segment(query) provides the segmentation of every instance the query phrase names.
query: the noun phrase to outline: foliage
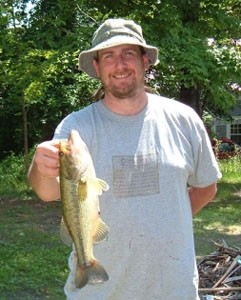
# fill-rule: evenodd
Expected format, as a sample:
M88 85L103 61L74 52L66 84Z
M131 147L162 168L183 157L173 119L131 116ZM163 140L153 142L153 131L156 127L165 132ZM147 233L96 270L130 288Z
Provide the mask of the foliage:
M13 153L9 154L0 164L0 198L18 198L27 199L31 196L34 196L30 192L29 188L26 181L26 173L23 156L17 156Z
M141 24L147 41L160 49L160 64L151 70L152 84L158 93L179 99L195 108L200 114L205 109L220 115L227 114L229 110L235 103L236 96L231 88L233 82L240 85L241 71L240 45L236 42L240 37L240 6L238 0L225 0L221 1L201 0L192 1L186 0L158 0L146 1L135 0L131 1L123 0L114 1L75 0L70 3L62 0L18 0L8 1L0 0L0 62L1 66L0 77L0 126L5 129L0 132L0 147L1 159L10 152L21 153L26 152L35 144L52 137L55 128L62 118L72 111L81 108L92 101L92 94L100 84L77 70L77 61L79 52L90 47L92 33L104 19L111 17L120 17L131 18ZM30 11L27 10L29 2L34 5Z

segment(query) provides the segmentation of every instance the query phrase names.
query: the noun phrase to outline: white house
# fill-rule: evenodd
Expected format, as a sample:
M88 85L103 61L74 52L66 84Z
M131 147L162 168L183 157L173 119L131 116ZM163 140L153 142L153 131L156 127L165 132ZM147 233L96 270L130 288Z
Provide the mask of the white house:
M212 128L212 132L216 134L218 138L223 137L224 137L228 138L232 140L236 143L240 145L241 145L241 98L237 99L237 104L231 113L233 121L228 121L216 118L213 122Z

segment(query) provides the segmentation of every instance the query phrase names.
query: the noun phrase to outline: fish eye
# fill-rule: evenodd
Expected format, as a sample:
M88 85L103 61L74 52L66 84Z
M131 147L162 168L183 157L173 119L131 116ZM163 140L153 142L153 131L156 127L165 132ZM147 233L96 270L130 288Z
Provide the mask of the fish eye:
M64 152L63 151L59 151L59 156L62 157L64 156Z

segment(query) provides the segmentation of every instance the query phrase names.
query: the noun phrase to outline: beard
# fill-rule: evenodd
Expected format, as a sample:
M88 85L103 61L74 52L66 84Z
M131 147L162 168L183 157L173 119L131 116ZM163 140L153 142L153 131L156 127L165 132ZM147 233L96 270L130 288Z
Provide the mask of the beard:
M135 96L136 92L136 90L137 90L135 85L131 85L133 86L126 86L122 88L116 88L114 87L110 90L108 91L116 98L121 99L125 99L130 98L134 96Z
M137 86L136 81L134 81L130 83L124 83L117 86L118 85L112 85L106 86L108 85L103 84L105 92L114 96L115 98L120 99L124 99L131 98L136 95L137 91Z

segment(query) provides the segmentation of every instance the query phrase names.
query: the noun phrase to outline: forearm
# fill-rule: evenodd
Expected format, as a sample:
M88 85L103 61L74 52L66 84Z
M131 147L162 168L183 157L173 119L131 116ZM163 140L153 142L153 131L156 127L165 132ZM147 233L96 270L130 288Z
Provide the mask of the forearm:
M60 199L60 195L59 182L58 177L51 177L43 176L39 171L35 162L33 161L32 165L30 167L28 174L28 179L29 183L38 197L44 201L54 201Z
M211 185L203 188L191 187L188 188L191 205L192 210L192 214L195 215L215 197L217 190L217 188L216 183L215 183Z

